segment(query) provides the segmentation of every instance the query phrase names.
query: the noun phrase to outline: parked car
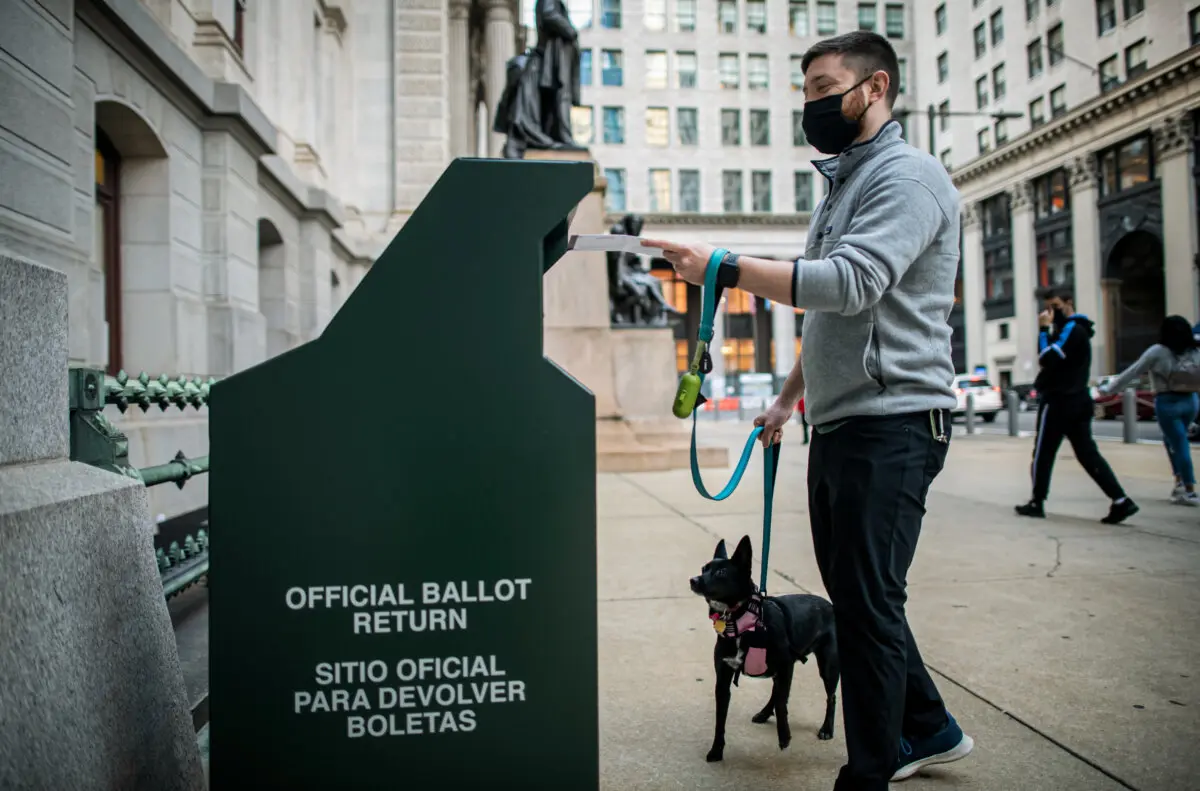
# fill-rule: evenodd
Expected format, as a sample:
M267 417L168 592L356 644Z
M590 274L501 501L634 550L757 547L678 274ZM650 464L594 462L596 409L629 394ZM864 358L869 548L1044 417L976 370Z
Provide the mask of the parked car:
M1098 389L1116 377L1110 375L1098 378L1096 385L1090 389L1094 404L1095 419L1115 420L1123 417L1124 413L1123 393L1114 393L1107 395L1102 395ZM1136 391L1137 420L1153 420L1155 416L1154 401L1154 393L1147 378L1143 376L1132 385Z
M1000 388L991 384L985 377L978 375L963 375L955 376L954 385L957 401L953 415L965 415L967 395L972 394L974 401L974 411L976 415L986 422L993 422L1003 406L1003 400Z
M1027 411L1036 410L1039 404L1039 396L1037 391L1032 384L1022 384L1013 386L1013 391L1017 394L1021 411Z

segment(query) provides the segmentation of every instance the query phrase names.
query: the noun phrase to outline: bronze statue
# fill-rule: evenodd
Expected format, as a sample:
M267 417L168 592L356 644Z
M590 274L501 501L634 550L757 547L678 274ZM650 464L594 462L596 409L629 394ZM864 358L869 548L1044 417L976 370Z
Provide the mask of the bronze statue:
M642 262L642 256L626 252L607 252L611 323L615 326L667 326L671 317L683 314L672 307L663 295L663 282L649 272L649 267ZM643 218L635 214L628 214L610 229L610 233L639 236L644 223Z
M538 39L537 47L513 57L506 65L506 86L496 112L492 131L508 135L502 156L513 159L522 159L526 149L581 149L572 136L571 108L580 104L580 54L577 31L571 23L564 0L537 0L535 16Z

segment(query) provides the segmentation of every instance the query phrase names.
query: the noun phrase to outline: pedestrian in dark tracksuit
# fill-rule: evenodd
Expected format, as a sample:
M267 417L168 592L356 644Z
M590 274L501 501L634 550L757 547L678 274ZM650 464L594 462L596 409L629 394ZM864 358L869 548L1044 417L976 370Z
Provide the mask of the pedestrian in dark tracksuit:
M1020 516L1044 517L1044 503L1048 496L1051 476L1057 453L1064 438L1070 442L1076 458L1111 501L1109 512L1101 521L1110 524L1118 524L1138 511L1138 507L1125 493L1109 465L1099 452L1092 434L1094 407L1088 384L1091 365L1091 339L1094 334L1093 324L1086 316L1075 312L1071 289L1062 286L1049 289L1043 294L1045 310L1040 314L1039 353L1040 370L1034 385L1040 396L1036 436L1031 467L1033 489L1031 501L1014 508Z

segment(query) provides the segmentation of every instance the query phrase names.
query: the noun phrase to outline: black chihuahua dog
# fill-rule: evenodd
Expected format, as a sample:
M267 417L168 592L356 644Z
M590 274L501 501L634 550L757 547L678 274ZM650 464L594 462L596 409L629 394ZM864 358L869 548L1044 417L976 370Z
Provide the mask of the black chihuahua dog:
M771 697L751 721L764 724L775 714L780 749L787 748L791 740L787 709L795 661L806 662L809 654L814 654L827 695L825 719L816 736L823 741L833 738L839 668L832 604L821 596L802 594L763 596L752 582L752 548L748 535L740 540L731 559L727 556L724 539L718 543L712 560L703 567L700 575L689 580L692 591L707 600L717 636L714 652L716 712L715 736L706 760L710 762L722 761L731 688L738 675L771 676L773 681Z

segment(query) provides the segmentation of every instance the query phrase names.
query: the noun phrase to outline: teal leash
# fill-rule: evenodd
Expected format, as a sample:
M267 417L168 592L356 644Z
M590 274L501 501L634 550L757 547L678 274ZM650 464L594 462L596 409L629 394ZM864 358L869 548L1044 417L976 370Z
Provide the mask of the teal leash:
M702 295L702 311L698 337L701 347L699 358L692 366L692 375L697 376L701 384L711 368L711 359L707 350L713 339L716 308L720 298L721 288L716 284L720 264L729 251L717 248L708 261ZM693 483L699 494L708 500L721 501L731 496L743 478L755 444L763 431L762 427L755 426L746 442L730 479L717 494L711 494L704 484L700 470L697 447L697 409L705 400L702 395L697 395L696 402L691 410L692 423L690 453L690 464ZM779 443L773 443L763 448L764 472L764 497L761 560L760 591L766 594L774 492L779 460Z

